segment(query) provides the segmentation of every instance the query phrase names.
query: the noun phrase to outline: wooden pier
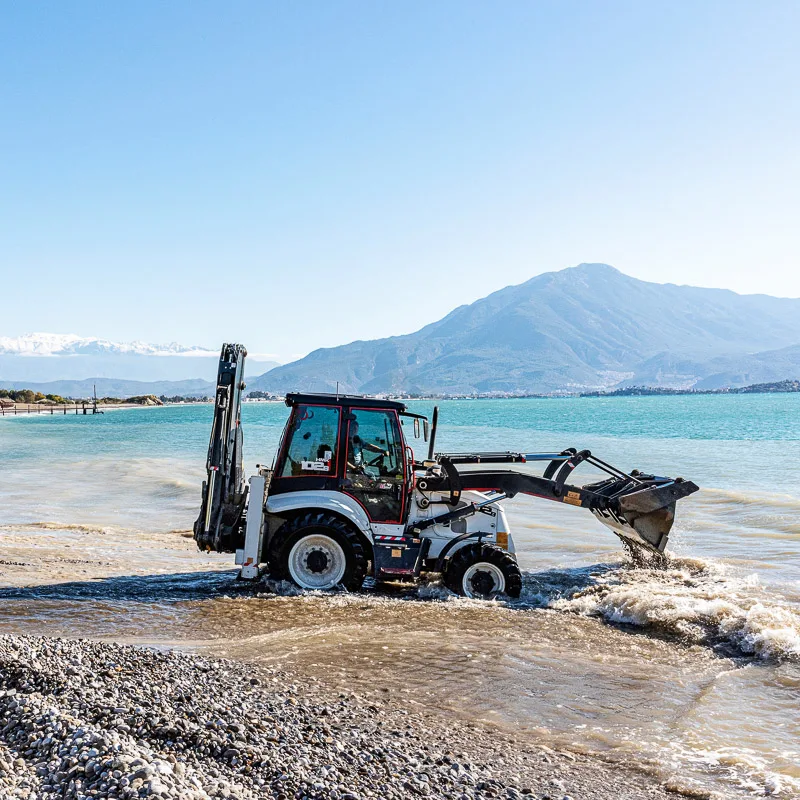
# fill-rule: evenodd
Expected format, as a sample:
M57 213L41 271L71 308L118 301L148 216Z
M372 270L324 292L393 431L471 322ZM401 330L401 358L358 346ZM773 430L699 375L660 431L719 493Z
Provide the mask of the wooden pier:
M0 404L0 416L14 416L22 414L61 414L65 415L70 414L82 415L99 414L103 414L102 410L98 409L97 405L91 402L84 402L80 403L62 404L51 403L53 404L35 403L30 404L18 403L11 405Z
M20 403L0 397L0 416L24 414L39 414L48 412L52 415L59 413L66 415L70 413L87 415L101 414L105 413L98 408L98 401L96 388L94 384L92 400L74 400L68 403L58 403L42 400L32 403Z

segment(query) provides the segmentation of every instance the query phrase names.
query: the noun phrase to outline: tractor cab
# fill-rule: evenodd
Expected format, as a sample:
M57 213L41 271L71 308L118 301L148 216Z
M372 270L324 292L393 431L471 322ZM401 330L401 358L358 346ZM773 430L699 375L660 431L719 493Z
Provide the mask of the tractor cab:
M336 491L346 493L360 505L371 523L403 525L408 517L409 498L413 485L413 453L405 442L400 416L406 414L405 404L395 401L346 395L312 394L288 394L285 403L292 409L282 437L269 488L270 497L297 491Z

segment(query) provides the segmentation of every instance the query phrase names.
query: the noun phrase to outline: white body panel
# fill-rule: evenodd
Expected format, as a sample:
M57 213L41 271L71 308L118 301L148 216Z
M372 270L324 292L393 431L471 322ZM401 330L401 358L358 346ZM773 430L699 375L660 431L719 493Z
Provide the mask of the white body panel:
M373 542L375 536L401 536L417 522L451 511L449 506L437 503L424 508L419 507L417 499L424 497L416 491L412 494L408 525L376 523L370 521L363 507L353 498L343 492L326 490L296 491L269 497L257 512L252 499L264 496L265 478L256 475L251 480L250 499L244 548L236 552L236 563L242 565L242 578L254 578L258 576L258 557L262 550L264 530L264 512L281 517L298 510L325 510L346 518ZM505 513L498 505L491 505L492 514L479 512L448 525L438 524L424 530L424 536L432 541L427 557L436 558L450 540L465 533L485 532L484 541L497 543L513 555L515 550ZM462 504L485 501L492 496L480 492L467 491L462 494ZM472 543L475 539L467 539L450 552L455 552L461 547ZM432 499L439 499L435 494Z
M484 532L489 534L483 539L488 542L497 542L497 533L508 535L508 545L502 548L513 554L515 552L514 545L505 513L499 504L491 505L492 515L479 512L448 525L438 524L424 530L424 536L431 539L429 557L436 558L450 540L465 533ZM451 509L450 507L439 503L432 504L426 508L419 508L415 500L421 496L415 491L409 516L409 527L413 527L413 523L440 515ZM464 491L461 496L462 504L477 503L489 499L491 495L476 491ZM475 539L467 539L452 550L453 554L461 547L472 543ZM427 497L436 500L441 498L437 495L428 494Z
M279 515L298 509L325 509L348 519L372 541L373 535L403 536L406 527L401 524L390 524L371 522L362 506L351 496L339 491L318 490L293 492L268 498L266 509L268 513Z

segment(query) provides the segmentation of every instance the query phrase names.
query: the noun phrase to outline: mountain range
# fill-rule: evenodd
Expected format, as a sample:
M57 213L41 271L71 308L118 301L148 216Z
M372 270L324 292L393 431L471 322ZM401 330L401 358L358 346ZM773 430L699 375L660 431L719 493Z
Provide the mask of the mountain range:
M786 299L760 295L740 295L731 291L646 282L628 276L605 264L582 264L576 267L539 275L520 285L507 287L469 305L459 307L442 319L411 334L317 350L298 361L278 367L250 382L250 388L278 392L294 390L338 390L365 393L485 393L568 392L633 385L711 388L793 378L800 375L800 299Z
M103 378L143 382L196 380L201 379L210 382L215 380L220 350L171 343L162 345L139 342L121 343L93 337L82 337L70 334L32 333L17 337L0 337L0 379L5 383L30 385L43 382L88 380L91 393L91 380ZM276 361L256 355L247 359L248 375L258 375L277 365Z
M706 389L800 378L800 300L758 295L740 295L732 291L640 281L604 264L583 264L559 271L541 274L522 284L503 288L410 334L319 349L298 361L278 366L249 356L247 361L248 389L278 393L300 390L350 392L427 394L454 393L565 393L639 385ZM17 339L0 339L0 388L19 388L25 369L40 376L49 369L50 378L30 378L29 387L42 391L87 396L95 379L100 394L212 394L218 352L178 345L115 344L104 340L40 334ZM132 378L166 381L133 384Z

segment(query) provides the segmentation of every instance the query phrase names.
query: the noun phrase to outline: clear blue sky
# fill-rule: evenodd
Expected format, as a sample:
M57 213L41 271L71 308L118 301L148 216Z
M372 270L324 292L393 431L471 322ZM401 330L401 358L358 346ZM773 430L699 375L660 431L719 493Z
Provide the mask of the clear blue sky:
M0 21L0 336L35 330L217 346L223 340L243 340L251 350L288 357L322 346L410 331L496 289L584 261L603 261L644 279L800 297L800 49L800 2L766 2L465 2L67 2L5 3Z

